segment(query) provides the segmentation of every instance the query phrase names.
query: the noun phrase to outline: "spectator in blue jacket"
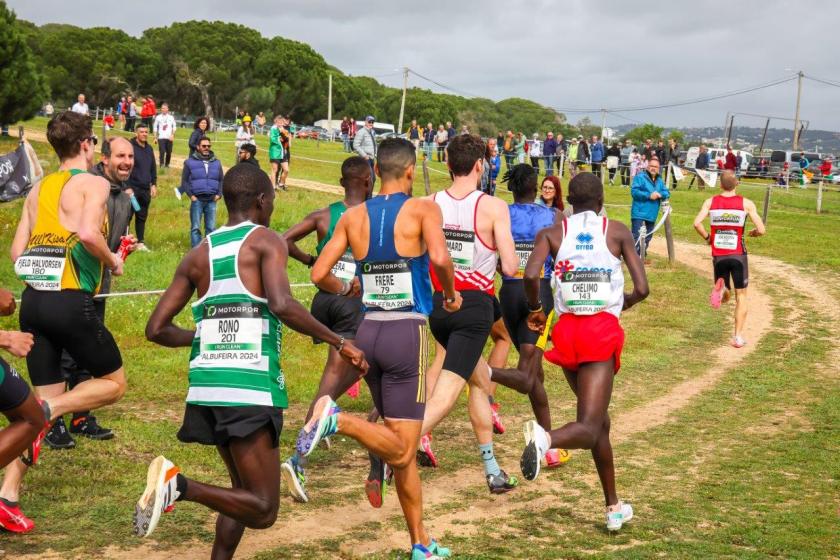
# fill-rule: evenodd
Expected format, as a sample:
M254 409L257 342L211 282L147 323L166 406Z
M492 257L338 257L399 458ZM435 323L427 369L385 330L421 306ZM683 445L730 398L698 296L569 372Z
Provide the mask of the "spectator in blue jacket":
M201 228L201 219L204 218L204 232L205 236L215 230L216 210L216 202L221 198L222 190L223 171L220 161L216 159L211 147L211 140L205 136L200 139L197 151L184 162L181 185L184 192L189 196L191 201L190 214L191 230L190 228L191 247L197 246L202 241Z
M659 175L660 163L658 159L654 158L649 161L647 169L635 176L631 189L632 200L631 215L631 227L637 251L640 252L639 231L643 222L648 232L646 236L646 246L648 246L652 238L652 231L661 206L661 201L670 199L670 193Z
M605 158L605 148L603 143L599 139L597 135L593 135L591 139L590 147L591 166L592 164L592 172L600 179L602 178L601 173L601 168Z
M546 139L543 144L543 153L545 162L546 176L553 176L553 161L556 156L557 146L557 142L552 131L548 131L546 137Z

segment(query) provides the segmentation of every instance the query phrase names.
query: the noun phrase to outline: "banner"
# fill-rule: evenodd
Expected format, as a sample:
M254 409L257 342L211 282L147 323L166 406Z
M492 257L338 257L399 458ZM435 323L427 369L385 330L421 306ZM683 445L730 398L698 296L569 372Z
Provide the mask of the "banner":
M682 181L684 177L684 174L682 169L672 163L669 163L671 169L672 175L677 182Z
M0 156L0 202L7 202L26 195L34 183L40 180L44 176L33 149L26 143L22 143L16 150L7 154Z
M706 170L695 169L694 171L697 175L705 184L711 188L715 188L718 176L718 173Z

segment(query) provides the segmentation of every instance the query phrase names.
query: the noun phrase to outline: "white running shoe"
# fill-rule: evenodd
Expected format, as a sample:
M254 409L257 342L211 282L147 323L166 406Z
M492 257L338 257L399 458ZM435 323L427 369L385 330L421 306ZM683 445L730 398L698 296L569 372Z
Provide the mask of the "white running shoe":
M622 528L623 524L629 522L633 517L633 510L631 505L620 501L620 510L618 511L606 513L606 526L607 530L612 532L620 530Z
M158 456L151 463L147 472L147 485L143 493L135 506L135 512L133 517L134 533L141 537L148 537L155 529L162 513L170 511L174 508L175 502L180 495L177 489L177 475L179 471L178 467L162 456Z
M174 193L177 199L180 201L182 200L182 194L178 187L173 187Z
M745 339L739 335L737 335L732 338L730 342L731 345L736 348L740 348L744 347L747 343Z
M524 433L526 445L521 457L520 465L523 476L528 480L535 480L540 472L540 464L542 459L550 448L549 440L547 432L534 420L530 420L525 424Z
M305 472L303 468L298 465L294 458L291 458L281 464L281 475L286 484L289 491L292 496L297 502L304 503L308 503L308 497L305 490Z

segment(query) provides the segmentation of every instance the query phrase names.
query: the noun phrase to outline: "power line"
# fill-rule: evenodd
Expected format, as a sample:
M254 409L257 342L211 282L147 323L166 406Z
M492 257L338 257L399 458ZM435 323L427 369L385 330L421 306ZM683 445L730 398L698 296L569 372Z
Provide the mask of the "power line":
M470 98L478 98L483 96L478 95L467 92L448 86L437 81L422 75L413 70L408 67L408 71L415 76L449 91Z
M804 78L827 85L835 87L840 87L840 83L832 80L814 77L809 75L804 75Z

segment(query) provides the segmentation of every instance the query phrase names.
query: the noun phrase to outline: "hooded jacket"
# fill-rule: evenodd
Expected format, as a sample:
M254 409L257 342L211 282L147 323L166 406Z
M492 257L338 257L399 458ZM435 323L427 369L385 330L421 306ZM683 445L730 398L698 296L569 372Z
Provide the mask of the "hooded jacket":
M210 151L207 157L202 156L200 152L196 152L185 161L182 174L181 186L188 196L194 196L200 199L211 199L222 194L222 187L223 173L220 161L215 158L214 152Z

